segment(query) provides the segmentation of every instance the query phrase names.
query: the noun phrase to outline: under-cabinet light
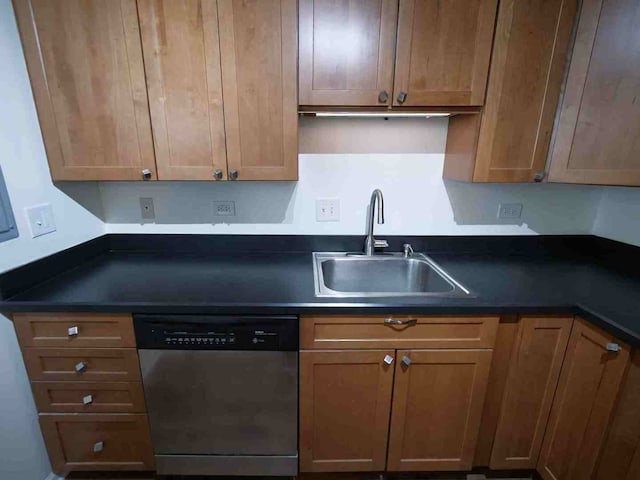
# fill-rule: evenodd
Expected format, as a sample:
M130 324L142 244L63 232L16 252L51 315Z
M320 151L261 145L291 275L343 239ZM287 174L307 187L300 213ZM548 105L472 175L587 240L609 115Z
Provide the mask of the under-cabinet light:
M384 117L397 117L401 118L406 117L420 117L424 118L439 117L446 117L450 115L449 113L428 113L406 112L333 112L315 112L314 115L318 117Z

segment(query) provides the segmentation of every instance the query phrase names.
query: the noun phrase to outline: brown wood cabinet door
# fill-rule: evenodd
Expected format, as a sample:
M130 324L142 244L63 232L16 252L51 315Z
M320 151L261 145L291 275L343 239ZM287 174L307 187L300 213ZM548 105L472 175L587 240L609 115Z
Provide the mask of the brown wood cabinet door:
M398 0L299 0L299 101L300 105L321 106L369 106L390 105L392 97Z
M544 172L571 34L577 7L577 0L501 0L499 9L486 103L482 119L477 149L475 171L473 180L477 182L533 182L537 172Z
M608 334L581 320L577 319L574 324L563 366L537 469L545 480L583 480L592 478L600 450L603 444L610 417L629 358L629 347L621 343ZM617 343L622 349L618 352L607 351L607 345L612 342Z
M215 180L215 170L220 170L220 180L226 178L226 156L217 9L216 0L138 0L138 8L156 156L159 180Z
M483 104L498 0L400 0L399 12L393 106L471 106Z
M640 130L640 111L637 100L640 95L640 82L637 77L640 66L640 3L636 0L584 0L577 30L577 36L570 67L551 162L550 181L558 182L625 185L640 185L640 142L637 135Z
M542 442L574 318L525 317L520 320L518 335L510 361L510 368L503 398L501 412L495 436L490 465L492 469L535 469Z
M297 152L298 141L297 134L298 117L297 110L297 0L218 0L225 122L229 176L233 180L297 180L298 157Z
M155 164L136 4L135 0L15 0L14 4L44 141L53 180L141 180L144 168L150 170L153 179L155 174Z
M384 470L386 453L393 378L393 365L385 364L385 358L394 360L395 350L362 350L358 351L304 351L300 353L300 472L378 471Z
M478 435L492 355L492 350L406 350L397 352L387 470L392 471L420 471L471 470Z

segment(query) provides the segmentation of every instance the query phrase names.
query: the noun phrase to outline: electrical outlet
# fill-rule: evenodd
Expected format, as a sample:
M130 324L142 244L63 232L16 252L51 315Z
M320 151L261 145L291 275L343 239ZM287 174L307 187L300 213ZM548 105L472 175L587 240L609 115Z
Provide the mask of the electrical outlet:
M141 211L141 218L144 220L155 220L155 211L154 207L153 198L147 197L140 197L139 199Z
M55 221L51 204L44 204L30 207L25 209L27 216L31 232L33 238L57 231L56 230Z
M213 201L214 207L214 216L236 216L235 205L235 201Z
M521 218L523 208L523 204L519 203L500 203L497 216L498 219L517 219Z
M316 220L319 222L334 222L340 220L340 203L339 199L316 199Z

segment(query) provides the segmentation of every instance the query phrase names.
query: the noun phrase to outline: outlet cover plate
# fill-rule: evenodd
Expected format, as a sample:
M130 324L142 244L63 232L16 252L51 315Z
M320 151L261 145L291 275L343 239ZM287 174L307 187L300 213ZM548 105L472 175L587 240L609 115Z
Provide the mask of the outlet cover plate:
M340 203L339 199L316 199L316 221L321 222L336 222L340 220Z
M236 214L235 205L235 201L213 201L214 211L214 216L235 216Z
M521 218L523 207L523 203L500 203L499 206L497 216L498 219L517 219Z
M56 230L55 220L51 204L43 204L25 208L25 210L30 228L33 239L34 238L50 233L55 232Z
M147 197L140 197L139 200L140 201L141 217L144 220L148 220L152 221L155 220L155 211L154 207L153 198Z

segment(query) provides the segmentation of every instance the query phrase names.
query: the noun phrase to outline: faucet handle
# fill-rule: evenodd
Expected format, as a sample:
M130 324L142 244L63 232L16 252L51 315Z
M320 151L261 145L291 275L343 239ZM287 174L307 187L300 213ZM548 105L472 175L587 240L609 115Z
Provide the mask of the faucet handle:
M414 253L414 251L411 245L407 243L403 245L403 253L405 258L406 258L410 256Z
M389 247L388 241L383 239L375 239L374 242L374 248L385 248Z

